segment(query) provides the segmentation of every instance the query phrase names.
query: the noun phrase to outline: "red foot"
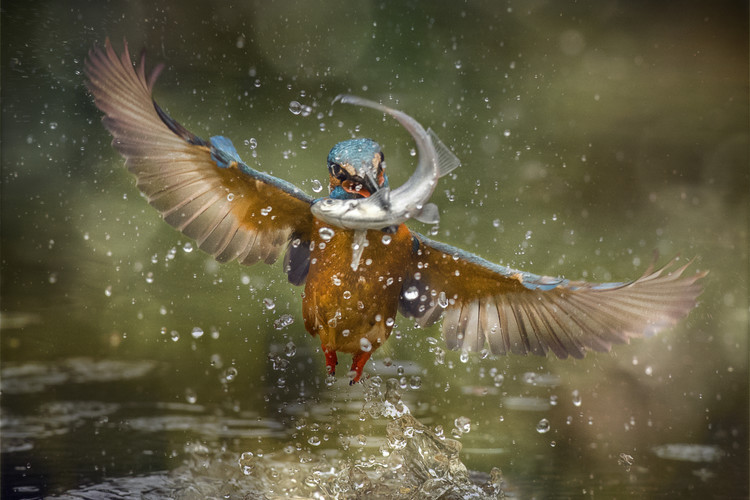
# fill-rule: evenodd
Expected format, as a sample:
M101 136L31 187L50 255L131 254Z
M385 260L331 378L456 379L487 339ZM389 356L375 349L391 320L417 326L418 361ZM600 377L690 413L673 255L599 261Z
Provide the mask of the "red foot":
M361 351L353 355L353 363L352 361L351 371L355 372L355 375L350 382L350 385L357 383L361 378L364 367L371 356L371 352L363 352Z
M326 369L328 374L333 375L335 374L335 368L338 363L336 351L334 350L330 350L324 346L321 347L324 353L326 361Z

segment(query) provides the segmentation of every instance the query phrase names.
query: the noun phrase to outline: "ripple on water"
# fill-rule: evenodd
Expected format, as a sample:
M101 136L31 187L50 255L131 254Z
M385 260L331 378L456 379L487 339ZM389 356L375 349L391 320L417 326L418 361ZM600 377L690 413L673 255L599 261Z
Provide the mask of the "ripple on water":
M52 386L57 386L69 383L96 383L128 380L143 377L156 367L156 362L147 360L134 361L106 360L95 360L91 358L80 357L67 359L54 363L37 363L9 364L0 371L0 379L2 379L2 389L4 394L27 394L41 392Z

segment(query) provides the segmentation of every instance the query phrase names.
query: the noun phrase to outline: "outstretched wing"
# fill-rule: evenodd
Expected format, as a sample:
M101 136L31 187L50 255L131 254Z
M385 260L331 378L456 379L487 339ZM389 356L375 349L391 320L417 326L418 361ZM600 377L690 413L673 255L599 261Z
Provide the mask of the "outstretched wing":
M495 264L452 246L433 241L416 233L412 275L404 282L399 309L405 316L414 317L420 326L432 325L444 314L443 331L448 348L470 351L481 351L487 342L493 354L546 354L549 349L560 358L583 357L586 350L609 351L612 344L628 342L629 338L650 335L677 322L693 308L702 288L697 282L706 272L683 277L686 265L674 269L674 260L659 270L649 269L641 278L630 282L597 284L530 274Z
M86 62L87 85L99 109L105 113L103 123L113 136L113 146L125 157L128 169L137 176L137 186L168 223L197 241L199 247L222 262L235 260L248 265L261 260L273 264L285 247L289 247L285 264L291 281L296 284L303 282L306 275L309 255L306 251L312 229L311 198L292 184L251 168L243 162L229 139L217 136L206 141L188 131L164 112L152 98L152 89L162 66L157 67L147 79L145 73L145 59L142 55L137 67L133 65L126 42L123 53L119 58L107 39L104 49L94 47Z

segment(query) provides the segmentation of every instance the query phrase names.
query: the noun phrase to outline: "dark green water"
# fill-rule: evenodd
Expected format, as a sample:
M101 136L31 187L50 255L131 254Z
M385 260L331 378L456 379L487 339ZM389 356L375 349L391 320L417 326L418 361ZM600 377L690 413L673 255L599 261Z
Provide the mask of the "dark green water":
M407 491L443 498L504 494L515 497L747 497L748 493L748 57L748 5L693 2L656 6L646 2L329 2L313 7L304 2L253 2L239 7L210 2L15 2L2 4L1 381L2 498L144 498L397 496ZM439 329L420 330L398 317L397 332L367 367L370 383L349 388L345 376L326 384L322 352L302 326L300 289L288 285L280 266L219 266L164 223L138 193L83 86L82 66L88 50L108 36L167 65L154 95L173 116L197 134L230 136L244 159L313 193L314 180L326 181L325 157L332 144L355 135L372 137L385 148L392 185L401 184L413 171L410 136L377 113L330 103L342 91L387 101L434 129L463 161L453 178L443 179L433 199L442 210L438 239L523 270L578 279L623 280L640 276L657 249L663 261L677 254L710 271L698 308L669 332L578 361L537 358L461 359L458 353L442 353ZM456 456L445 450L440 435L463 444ZM401 415L405 404L416 421Z

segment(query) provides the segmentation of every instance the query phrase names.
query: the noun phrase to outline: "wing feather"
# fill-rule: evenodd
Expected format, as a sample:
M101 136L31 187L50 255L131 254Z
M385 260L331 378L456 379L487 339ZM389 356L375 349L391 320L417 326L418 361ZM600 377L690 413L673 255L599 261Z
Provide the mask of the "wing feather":
M659 269L650 266L641 278L630 282L608 283L590 283L530 274L495 264L454 247L437 242L415 233L418 246L414 254L413 273L418 274L419 292L432 298L422 310L402 301L399 308L403 314L414 318L419 326L430 326L443 315L443 331L448 348L478 351L487 345L493 354L545 354L551 350L558 358L583 357L586 350L609 351L613 344L626 343L631 338L651 335L672 325L688 314L703 289L699 281L708 273L698 272L690 276L684 275L689 263L675 267L676 259ZM444 309L435 297L449 298ZM407 276L405 286L416 282Z
M87 85L97 106L105 115L102 121L113 137L113 145L126 159L126 166L137 177L137 186L168 223L197 241L199 247L222 262L236 260L249 265L261 260L272 264L289 245L292 235L301 240L303 254L312 232L311 198L291 184L254 169L243 163L228 139L215 137L206 141L188 131L163 111L152 99L153 86L162 67L158 66L147 78L144 57L134 66L126 44L119 57L107 39L104 48L92 49L86 62ZM296 269L295 282L307 275L305 269ZM266 207L273 207L273 217L266 218L261 214ZM307 261L301 256L296 260L306 266Z

